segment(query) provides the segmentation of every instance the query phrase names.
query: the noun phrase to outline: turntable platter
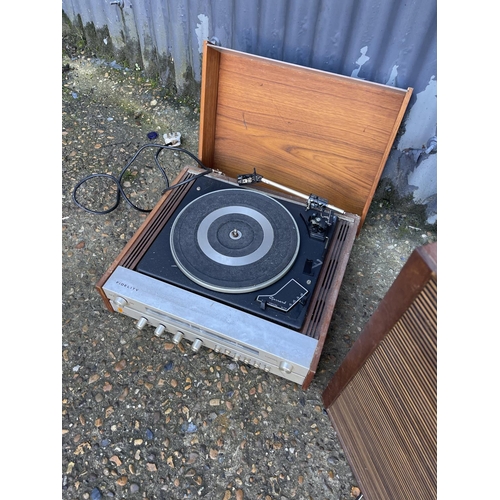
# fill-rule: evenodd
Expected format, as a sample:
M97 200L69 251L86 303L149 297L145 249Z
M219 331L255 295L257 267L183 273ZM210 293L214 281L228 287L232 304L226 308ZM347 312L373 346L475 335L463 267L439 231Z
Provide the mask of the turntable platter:
M262 289L275 282L285 275L293 264L299 251L300 239L298 227L290 212L278 201L260 192L237 188L220 190L206 193L185 206L175 219L170 235L170 246L173 257L180 270L192 281L208 289L226 293L244 293Z

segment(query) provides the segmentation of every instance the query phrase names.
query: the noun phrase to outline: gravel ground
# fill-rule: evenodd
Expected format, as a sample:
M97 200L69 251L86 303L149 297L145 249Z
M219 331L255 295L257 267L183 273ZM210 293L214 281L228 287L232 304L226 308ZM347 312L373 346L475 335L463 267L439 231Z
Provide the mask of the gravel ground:
M363 228L354 245L316 376L306 391L294 384L203 348L196 354L165 339L156 338L149 329L138 331L130 318L107 311L94 286L144 219L146 215L122 202L116 210L104 215L91 214L74 205L71 194L76 183L91 173L109 173L117 176L141 145L149 143L148 132L181 132L183 148L197 153L199 112L196 103L170 97L152 82L143 79L138 71L127 70L75 53L63 53L62 94L62 322L62 499L184 499L204 497L211 499L354 499L361 493L322 404L321 394L412 251L421 244L436 241L436 227L426 227L423 209L394 199L383 185L378 189ZM163 186L151 154L133 164L124 180L130 199L140 206L151 209ZM184 164L194 164L188 156L161 157L171 180ZM80 194L90 204L104 188L100 177ZM107 207L117 194L111 187Z

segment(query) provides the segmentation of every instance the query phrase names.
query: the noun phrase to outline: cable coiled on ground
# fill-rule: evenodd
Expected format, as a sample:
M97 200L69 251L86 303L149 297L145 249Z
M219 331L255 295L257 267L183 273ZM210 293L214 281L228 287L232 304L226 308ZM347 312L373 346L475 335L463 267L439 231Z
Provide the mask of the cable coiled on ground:
M80 180L73 189L72 197L75 204L82 209L90 213L99 215L108 214L117 208L122 197L134 209L144 213L149 213L152 209L144 209L135 205L126 194L122 186L123 177L142 152L147 148L156 148L158 149L154 157L156 165L165 181L166 187L163 191L162 195L167 191L192 181L213 171L204 165L194 154L187 150L176 146L172 146L157 144L145 144L139 148L132 158L129 160L120 173L118 177L105 173L97 173L91 174ZM77 195L79 188L91 179L99 178L99 177L111 180L117 186L116 201L110 208L101 211L90 209L77 199ZM196 161L199 166L205 170L205 171L178 183L174 185L170 186L168 177L158 159L160 152L165 149L180 152L186 154Z

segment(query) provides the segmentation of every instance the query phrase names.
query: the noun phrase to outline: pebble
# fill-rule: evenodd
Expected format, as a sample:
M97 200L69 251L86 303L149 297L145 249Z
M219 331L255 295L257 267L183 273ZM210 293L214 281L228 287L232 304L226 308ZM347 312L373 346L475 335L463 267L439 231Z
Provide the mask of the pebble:
M126 485L128 481L128 477L126 476L122 476L115 482L119 485L122 486Z
M118 401L124 401L127 396L128 396L129 390L127 386L122 392L118 399L120 400Z
M126 364L126 360L122 359L114 365L114 367L115 371L119 372L125 368Z
M139 490L140 489L138 484L134 483L131 483L130 486L130 493L137 493Z
M98 487L94 487L96 488L93 488L90 495L90 499L93 500L99 500L102 498L102 494Z
M187 422L189 423L183 423L181 426L181 431L187 433L193 433L197 431L197 426L191 422Z

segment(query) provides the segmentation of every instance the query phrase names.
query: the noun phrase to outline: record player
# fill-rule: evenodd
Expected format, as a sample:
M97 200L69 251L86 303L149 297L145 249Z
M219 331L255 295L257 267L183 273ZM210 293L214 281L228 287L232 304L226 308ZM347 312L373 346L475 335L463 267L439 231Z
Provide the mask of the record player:
M305 390L314 376L352 247L365 218L377 184L413 89L402 90L256 56L204 43L200 125L199 159L211 172L193 166L185 168L173 183L179 186L166 192L96 286L108 309L134 318L137 328L146 328L177 343L187 341L195 352L205 347L302 385Z

